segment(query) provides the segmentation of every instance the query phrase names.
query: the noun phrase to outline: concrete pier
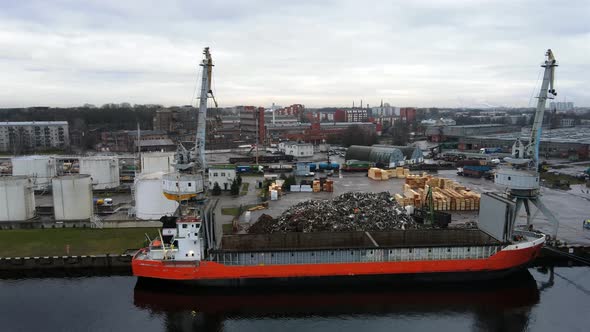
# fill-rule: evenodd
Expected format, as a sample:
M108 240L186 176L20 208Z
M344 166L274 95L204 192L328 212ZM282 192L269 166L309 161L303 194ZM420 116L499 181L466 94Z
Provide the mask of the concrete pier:
M116 255L105 254L107 255L60 256L21 257L0 258L0 271L46 270L54 270L58 269L67 270L88 269L107 270L130 269L131 261L133 256L128 254Z

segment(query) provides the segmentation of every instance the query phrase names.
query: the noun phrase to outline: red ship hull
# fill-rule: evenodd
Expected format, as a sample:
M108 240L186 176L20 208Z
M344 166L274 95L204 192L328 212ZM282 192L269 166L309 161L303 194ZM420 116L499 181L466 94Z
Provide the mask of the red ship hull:
M193 280L197 281L216 280L251 279L294 278L384 275L417 275L456 273L498 272L514 270L527 264L538 256L543 244L541 243L533 246L510 250L503 250L485 259L424 260L420 261L387 262L371 263L290 264L286 265L266 265L238 266L226 265L211 261L191 262L179 262L156 260L134 259L132 263L133 275L140 277L153 278L157 279L186 281Z

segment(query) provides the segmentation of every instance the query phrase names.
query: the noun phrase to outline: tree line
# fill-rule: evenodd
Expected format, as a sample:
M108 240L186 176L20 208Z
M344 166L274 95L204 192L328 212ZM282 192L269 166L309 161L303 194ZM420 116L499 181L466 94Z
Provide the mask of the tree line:
M137 122L144 129L153 129L153 117L157 109L156 107L137 105L133 107L124 107L116 106L96 108L79 107L69 108L54 108L44 107L22 108L6 108L0 109L0 119L3 121L13 121L17 122L26 121L68 121L71 126L81 126L91 128L107 128L113 130L132 130L137 128Z

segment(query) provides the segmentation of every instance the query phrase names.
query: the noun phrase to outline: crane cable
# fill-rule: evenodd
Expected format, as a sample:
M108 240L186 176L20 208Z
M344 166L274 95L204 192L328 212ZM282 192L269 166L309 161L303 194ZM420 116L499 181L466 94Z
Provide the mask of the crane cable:
M190 105L192 106L194 101L195 101L195 96L197 89L199 79L201 76L201 72L202 68L203 67L199 66L195 80L192 96L190 101L189 104ZM198 106L195 102L195 107L199 107Z
M534 85L532 91L528 104L528 107L531 107L531 103L535 93L537 85L539 81L541 74L543 70L541 67L538 71L538 75Z

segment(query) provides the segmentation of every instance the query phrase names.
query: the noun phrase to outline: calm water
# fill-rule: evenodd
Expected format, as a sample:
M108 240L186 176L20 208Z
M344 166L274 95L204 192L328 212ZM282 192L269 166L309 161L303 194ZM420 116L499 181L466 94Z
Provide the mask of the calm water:
M359 286L336 289L257 290L206 293L202 291L159 289L141 284L133 277L44 278L0 280L0 331L274 331L392 331L590 331L590 268L584 267L554 268L553 279L550 271L541 272L535 269L510 280L496 283L448 285L427 285L407 287L371 289Z

